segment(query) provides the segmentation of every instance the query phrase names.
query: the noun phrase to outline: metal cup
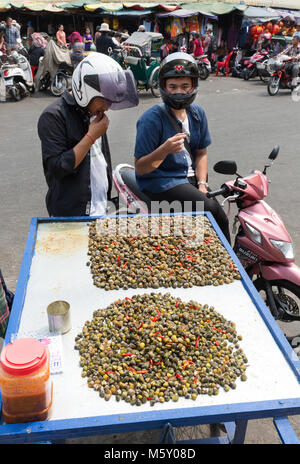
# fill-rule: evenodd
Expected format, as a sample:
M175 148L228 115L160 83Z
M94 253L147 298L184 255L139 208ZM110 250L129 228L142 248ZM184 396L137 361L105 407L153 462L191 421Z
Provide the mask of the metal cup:
M50 332L54 332L58 333L63 334L67 333L71 328L70 313L70 306L68 302L64 301L55 301L48 305L47 309L48 319L49 328Z

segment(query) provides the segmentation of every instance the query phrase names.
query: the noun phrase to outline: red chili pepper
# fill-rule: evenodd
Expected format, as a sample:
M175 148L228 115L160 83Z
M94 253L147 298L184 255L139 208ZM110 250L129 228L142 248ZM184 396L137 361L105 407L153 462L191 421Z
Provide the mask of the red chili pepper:
M156 307L156 311L159 317L161 314L159 312L159 311Z
M142 322L138 328L138 331L144 324L144 322Z
M174 271L172 269L171 272L170 271L169 276L171 276Z
M142 374L150 372L147 370L142 370L140 371L134 371L138 374Z
M106 244L105 249L108 249L108 246Z
M186 344L186 347L190 347L189 343L187 346Z
M130 367L128 367L129 370L135 373L137 373L137 372L134 368Z
M161 363L163 362L157 362L154 364L159 365L163 364Z
M177 300L175 307L178 307L179 304L179 300Z
M194 362L190 361L185 361L183 365L183 370L185 370L186 366L189 364L196 364Z
M124 268L127 266L127 260L124 265L121 267Z
M123 357L128 357L135 356L135 354L131 353L125 353L127 354L122 354Z
M207 238L209 239L204 239L204 241L205 243L209 244L212 239L212 237Z
M165 248L166 250L173 254L174 254L174 252L168 248L166 246Z
M155 247L155 251L158 251L161 247L161 245L159 245Z
M128 314L128 312L126 312L126 319L129 320L130 320L130 318Z
M215 345L218 346L219 346L219 344L216 340L215 342Z
M117 256L118 263L119 267L121 265L121 261L119 256Z
M198 374L194 379L193 382L193 384L195 384L199 376Z
M215 330L224 334L226 334L226 332L222 330L215 327L213 327L213 330Z
M151 271L152 269L152 267L148 265L145 267L148 267Z
M116 373L113 371L105 371L106 374L111 374L109 373L114 374Z
M148 402L149 401L153 399L150 397L147 398Z
M157 316L153 318L152 321L152 322L156 322L159 318L159 316Z
M149 362L151 368L153 365L153 361L151 358Z
M200 339L199 335L196 340L195 347L196 349L198 347L199 337Z
M182 379L182 377L178 374L176 374L176 377L180 379L181 381Z
M134 300L128 297L125 297L125 299L129 301L133 301Z
M128 240L132 241L136 239L136 238L137 237L133 237Z
M164 339L166 337L159 335L156 336L162 339Z
M175 343L171 342L169 342L165 344L169 345L173 345Z

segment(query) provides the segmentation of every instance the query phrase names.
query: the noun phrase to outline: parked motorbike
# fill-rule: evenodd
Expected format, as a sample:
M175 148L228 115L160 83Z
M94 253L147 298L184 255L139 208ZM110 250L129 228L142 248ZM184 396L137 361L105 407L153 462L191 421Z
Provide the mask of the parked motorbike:
M212 70L211 64L206 54L204 54L199 56L198 56L195 58L197 62L199 74L199 78L202 80L206 80Z
M250 61L245 61L245 67L243 71L243 76L244 80L249 80L250 78L254 78L258 76L259 76L262 81L264 80L264 76L262 72L261 64L265 64L269 58L269 53L263 50L262 51L254 53L254 55L248 60Z
M28 92L33 93L34 91L34 85L32 73L29 61L27 59L24 55L19 53L15 50L9 55L4 58L4 55L0 51L0 78L5 86L5 93L2 97L3 101L8 97L12 98L16 101L20 100L28 94Z
M296 265L291 238L280 216L263 200L268 194L268 184L267 169L272 165L278 154L280 147L276 146L269 156L270 164L266 164L263 171L254 170L249 176L243 177L238 174L236 163L232 161L221 161L215 164L214 169L217 173L235 175L236 179L224 183L220 189L206 194L210 199L220 195L224 196L223 207L225 202L237 204L238 212L235 218L233 231L235 234L238 222L239 226L235 239L234 250L248 274L256 288L261 294L275 319L285 322L300 321L300 308L299 304L300 292L300 268Z
M293 58L284 55L274 60L274 62L270 64L270 68L272 72L270 80L267 88L270 96L274 96L278 93L280 88L283 89L288 89L297 94L300 90L300 85L292 86L292 79L293 79L291 75L287 73L286 68L286 64L293 61Z
M50 72L47 72L40 80L39 86L39 90L44 91L50 88L52 94L58 97L62 95L64 91L68 89L69 85L69 80L72 76L73 68L69 67L67 68L59 67L58 71L57 71L53 80L51 78ZM43 57L40 58L40 63L42 63Z
M215 164L214 169L218 173L237 176L235 180L231 180L224 183L219 190L209 192L206 196L213 198L221 195L225 198L222 205L235 203L238 209L233 226L233 234L235 235L234 250L253 283L276 320L284 322L300 321L300 268L296 265L291 238L281 218L264 200L268 193L268 183L267 170L278 156L279 149L277 145L269 156L269 161L262 172L258 170L253 171L250 175L243 177L237 173L237 167L235 161L221 161ZM113 175L114 184L129 212L135 214L139 213L146 214L150 211L151 201L145 194L140 192L135 181L135 170L131 165L121 164L115 168Z

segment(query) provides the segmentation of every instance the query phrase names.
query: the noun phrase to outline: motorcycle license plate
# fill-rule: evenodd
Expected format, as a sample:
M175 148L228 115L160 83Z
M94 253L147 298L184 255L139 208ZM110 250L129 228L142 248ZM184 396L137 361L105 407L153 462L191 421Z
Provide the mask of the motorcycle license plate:
M5 80L5 85L8 86L12 86L13 84L13 78L10 78Z

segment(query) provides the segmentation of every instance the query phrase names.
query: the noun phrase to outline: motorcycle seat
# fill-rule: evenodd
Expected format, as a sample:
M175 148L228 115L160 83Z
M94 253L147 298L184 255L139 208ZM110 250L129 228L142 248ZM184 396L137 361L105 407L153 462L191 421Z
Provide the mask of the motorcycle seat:
M120 174L124 182L129 188L138 198L144 202L145 202L149 209L150 209L151 205L151 201L148 196L147 196L142 192L139 189L136 182L135 174L135 170L132 168L123 167L120 172Z

